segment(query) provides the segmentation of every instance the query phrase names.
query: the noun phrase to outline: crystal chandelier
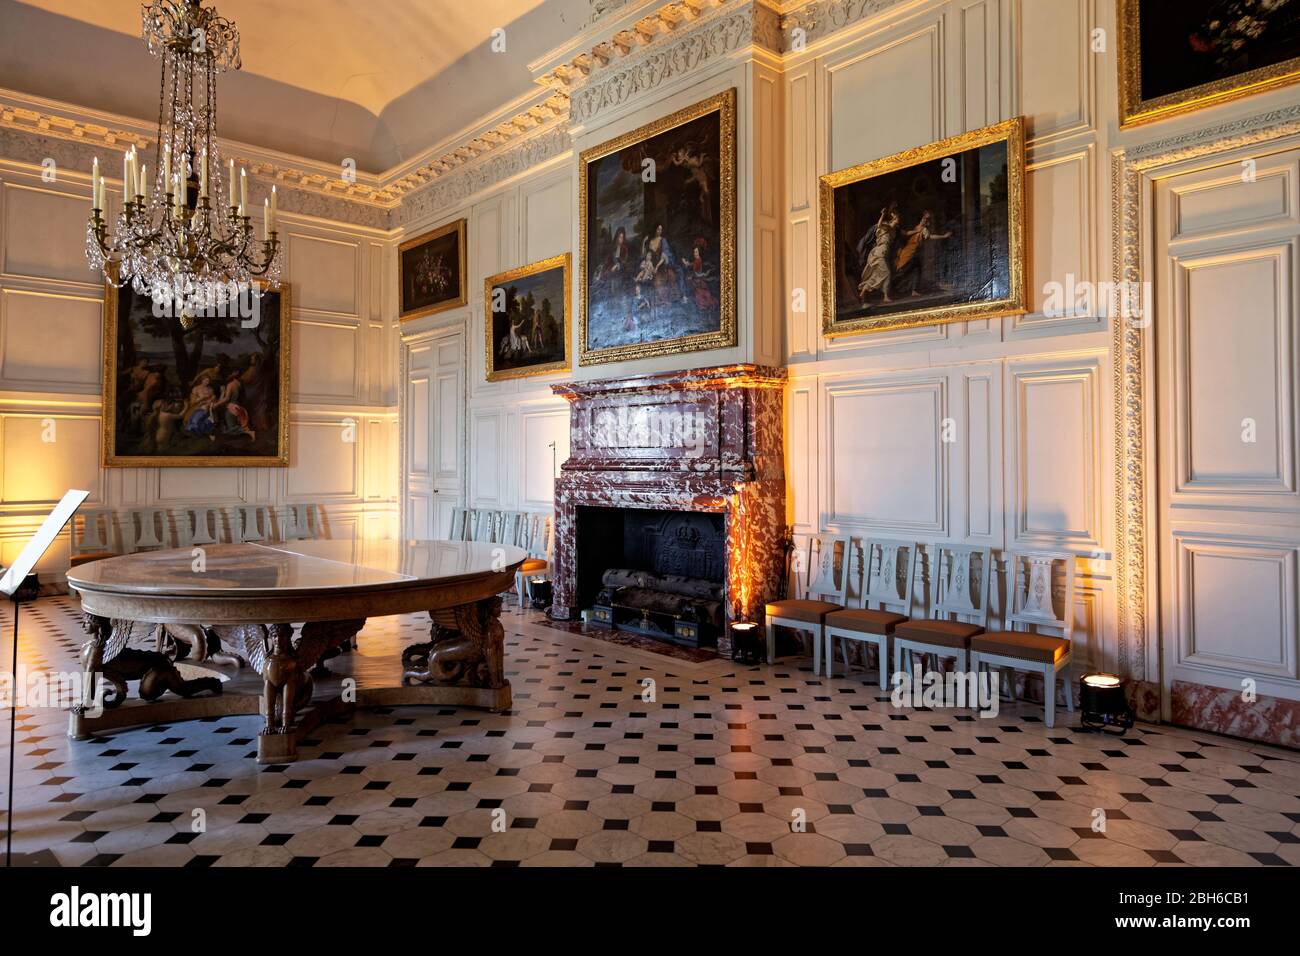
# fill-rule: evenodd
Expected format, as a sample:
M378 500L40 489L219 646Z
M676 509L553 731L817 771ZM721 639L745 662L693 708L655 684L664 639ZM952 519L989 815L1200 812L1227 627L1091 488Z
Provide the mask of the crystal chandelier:
M224 169L216 134L216 74L241 67L237 26L194 0L153 0L142 6L142 34L151 53L162 60L157 141L151 170L133 148L123 156L123 205L111 227L107 219L107 198L98 159L94 160L92 213L88 223L86 250L89 263L117 288L129 282L135 291L172 310L186 328L192 327L194 314L222 308L237 295L248 294L257 280L275 288L279 285L280 265L275 188L265 203L261 241L254 239L247 194L247 174L241 167L237 185L233 158Z

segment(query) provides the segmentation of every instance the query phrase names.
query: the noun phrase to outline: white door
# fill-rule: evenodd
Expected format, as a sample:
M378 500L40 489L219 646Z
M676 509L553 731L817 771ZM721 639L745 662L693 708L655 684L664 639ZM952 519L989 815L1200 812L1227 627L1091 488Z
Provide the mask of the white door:
M405 357L404 407L405 451L403 469L404 534L412 538L447 538L452 509L462 500L464 468L463 455L465 349L463 329L457 327L428 333L404 341Z
M1300 149L1281 150L1276 143L1243 165L1242 157L1165 178L1156 182L1153 212L1156 377L1157 491L1165 717L1169 716L1172 683L1179 681L1294 700L1300 697L1300 645L1297 622L1297 556L1300 549L1300 484L1297 479L1297 251L1300 240Z

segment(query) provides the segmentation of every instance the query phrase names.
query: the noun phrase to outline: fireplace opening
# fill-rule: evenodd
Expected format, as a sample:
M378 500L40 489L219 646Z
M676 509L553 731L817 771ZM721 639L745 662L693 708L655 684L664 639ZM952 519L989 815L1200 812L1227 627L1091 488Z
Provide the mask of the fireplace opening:
M584 620L589 624L625 630L687 646L714 646L725 628L727 563L725 516L720 513L580 506L576 507L576 598Z

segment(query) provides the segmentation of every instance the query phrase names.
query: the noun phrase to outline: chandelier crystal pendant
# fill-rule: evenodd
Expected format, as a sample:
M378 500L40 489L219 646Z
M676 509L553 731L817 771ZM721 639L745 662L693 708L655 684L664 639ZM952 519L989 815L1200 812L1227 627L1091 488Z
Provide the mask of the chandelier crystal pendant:
M189 328L199 313L225 308L235 296L250 294L258 281L277 289L281 277L275 187L264 204L262 237L256 241L248 203L246 170L239 169L237 184L233 159L224 166L216 136L216 77L220 72L241 67L237 26L197 0L152 0L142 6L142 34L150 53L162 60L157 140L152 165L141 163L134 147L123 157L123 203L110 228L106 190L97 157L94 162L92 214L88 222L86 252L91 268L102 272L108 282L117 288L129 283L138 294L149 295Z

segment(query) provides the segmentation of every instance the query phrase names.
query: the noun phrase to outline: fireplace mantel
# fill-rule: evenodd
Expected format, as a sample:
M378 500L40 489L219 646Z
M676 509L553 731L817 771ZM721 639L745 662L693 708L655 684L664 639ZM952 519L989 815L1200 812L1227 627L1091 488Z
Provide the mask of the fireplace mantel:
M783 406L786 370L749 364L707 368L555 385L552 390L568 399L571 407L570 454L557 481L553 616L564 619L575 617L577 564L576 509L582 506L721 512L725 515L728 547L728 609L732 620L761 620L762 605L775 592L784 563L785 487L783 451Z

